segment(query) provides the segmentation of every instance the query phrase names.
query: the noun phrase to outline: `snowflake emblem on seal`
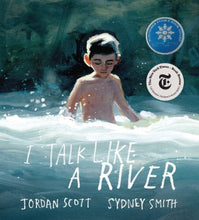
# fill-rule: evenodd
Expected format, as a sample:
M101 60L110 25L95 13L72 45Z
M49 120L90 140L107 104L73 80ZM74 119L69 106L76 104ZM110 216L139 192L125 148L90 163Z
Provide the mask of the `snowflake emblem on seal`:
M172 40L172 36L170 36L176 32L171 31L172 27L173 26L169 26L168 28L167 24L164 24L163 27L158 26L159 31L156 32L156 34L160 35L158 36L158 40L163 39L164 43L169 39L170 40Z

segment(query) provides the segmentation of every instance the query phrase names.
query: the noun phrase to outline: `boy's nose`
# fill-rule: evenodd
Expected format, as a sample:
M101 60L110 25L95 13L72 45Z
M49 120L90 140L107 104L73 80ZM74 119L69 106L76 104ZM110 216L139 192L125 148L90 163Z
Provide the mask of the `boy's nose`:
M103 67L101 68L106 70L107 68L107 64L106 63L102 63L101 67Z

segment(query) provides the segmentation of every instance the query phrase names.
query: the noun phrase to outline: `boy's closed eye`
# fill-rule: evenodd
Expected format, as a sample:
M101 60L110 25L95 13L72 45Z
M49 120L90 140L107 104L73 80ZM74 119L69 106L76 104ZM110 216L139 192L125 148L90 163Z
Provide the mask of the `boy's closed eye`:
M97 65L103 64L102 63L102 61L100 60L94 60L94 64ZM107 65L113 65L113 60L109 60L104 63Z
M99 65L103 62L99 61L94 61L94 62L95 65Z
M106 61L106 65L113 65L113 60L108 60L110 61Z

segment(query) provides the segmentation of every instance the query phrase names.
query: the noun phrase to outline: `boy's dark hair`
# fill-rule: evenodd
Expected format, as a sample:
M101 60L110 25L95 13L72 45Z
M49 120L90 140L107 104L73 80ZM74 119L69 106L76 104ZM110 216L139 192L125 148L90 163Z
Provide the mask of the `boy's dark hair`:
M103 34L96 35L88 39L86 49L87 47L87 54L89 55L89 59L91 59L92 58L94 54L102 54L106 55L108 54L115 53L116 57L119 57L120 55L119 47L119 43L116 39L116 38L111 35L107 33L101 33Z

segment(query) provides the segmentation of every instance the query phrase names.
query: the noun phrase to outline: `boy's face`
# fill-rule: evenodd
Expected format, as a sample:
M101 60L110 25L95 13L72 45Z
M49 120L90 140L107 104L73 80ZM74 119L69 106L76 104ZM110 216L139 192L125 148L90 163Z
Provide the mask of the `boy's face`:
M101 78L106 78L112 71L114 67L118 62L116 58L115 52L111 54L106 55L100 54L94 54L94 55L90 60L90 64L91 66L94 70L97 76Z

